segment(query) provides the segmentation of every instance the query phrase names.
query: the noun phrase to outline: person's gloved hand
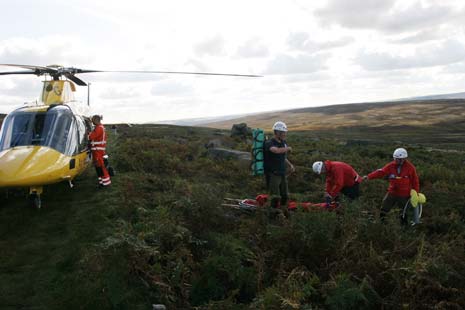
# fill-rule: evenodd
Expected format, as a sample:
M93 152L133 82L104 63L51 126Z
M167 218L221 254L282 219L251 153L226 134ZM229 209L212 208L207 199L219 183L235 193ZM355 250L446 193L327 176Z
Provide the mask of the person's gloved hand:
M296 171L295 166L291 164L290 167L290 172L293 173Z
M331 203L332 199L331 194L330 196L327 192L325 195L325 200L326 204L325 206L327 209L330 208Z

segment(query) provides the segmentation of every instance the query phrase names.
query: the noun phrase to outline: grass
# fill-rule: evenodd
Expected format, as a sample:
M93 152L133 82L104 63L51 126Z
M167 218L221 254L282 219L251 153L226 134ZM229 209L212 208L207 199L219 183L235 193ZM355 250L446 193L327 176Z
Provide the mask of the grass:
M66 184L59 184L48 187L43 196L43 207L40 211L32 209L22 197L14 197L7 200L2 200L0 232L2 236L0 243L2 254L0 258L0 263L2 274L0 288L0 305L13 309L24 308L55 308L64 307L74 294L78 295L83 291L79 284L79 280L69 276L69 272L78 270L83 251L101 238L107 224L105 217L105 204L97 199L102 193L98 193L91 176L87 173L77 180L77 187L71 191Z
M350 132L346 130L290 132L288 141L294 151L290 156L298 171L289 179L292 198L302 201L321 202L324 181L310 171L312 161L327 159L347 161L361 174L366 174L389 161L394 148L400 146L393 137L419 137L403 143L419 172L422 190L427 197L422 226L414 229L402 229L393 211L384 226L377 221L378 209L388 184L383 179L362 184L363 195L358 202L347 203L343 214L324 212L297 212L286 222L268 218L263 211L248 216L220 206L224 197L248 198L264 191L262 179L251 177L248 168L233 160L211 160L204 146L214 138L237 150L249 150L250 146L245 140L230 138L228 132L214 129L170 126L141 125L118 129L118 135L109 137L111 161L118 173L109 189L96 189L94 170L90 169L76 181L76 188L70 189L65 183L47 186L43 195L43 210L34 210L29 207L22 191L14 191L5 199L5 190L0 190L0 309L150 309L152 303L163 303L170 309L396 309L404 307L411 309L456 308L465 307L465 254L463 250L465 230L463 153L465 143L459 139L439 145L433 136L424 136L431 128L424 127L420 133L405 127L381 128L379 132L361 128ZM444 128L436 134L448 135L450 129ZM387 135L393 139L379 139Z

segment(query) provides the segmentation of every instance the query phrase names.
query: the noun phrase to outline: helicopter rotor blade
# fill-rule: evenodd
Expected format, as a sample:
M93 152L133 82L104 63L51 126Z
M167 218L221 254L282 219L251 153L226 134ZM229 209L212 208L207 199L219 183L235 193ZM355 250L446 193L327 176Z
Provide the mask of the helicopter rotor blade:
M68 73L63 73L64 76L75 83L80 86L87 86L87 84L82 80L73 75L74 74Z
M71 67L62 67L57 65L47 66L48 67L40 66L25 65L15 64L0 64L0 66L9 66L22 68L31 70L37 72L34 74L43 74L47 73L53 75L55 74L64 75L67 73L71 74L90 73L108 72L119 73L138 73L161 74L173 74L196 75L202 75L225 76L250 77L264 77L260 75L241 74L225 73L203 72L170 71L132 70L100 70L82 69Z
M42 71L50 70L51 68L40 66L27 65L15 64L0 64L0 66L4 66L15 67L32 70L34 71L39 70L44 70Z
M195 75L203 75L222 76L226 76L247 77L264 77L260 75L235 74L229 73L223 73L201 72L196 72L174 71L145 71L141 70L137 71L117 71L109 70L111 71L103 70L99 71L95 70L95 72L104 72L125 73L139 73L160 74L174 74Z
M83 73L92 73L101 72L105 72L107 71L95 70L82 69L76 68L70 67L72 68L64 68L64 70L68 70L74 74Z
M89 73L102 73L106 72L111 73L126 73L149 74L169 74L192 75L217 76L247 77L263 77L259 75L241 74L225 73L203 72L172 71L133 70L131 71L125 70L102 70L82 69L71 67L65 67L58 65L42 66L38 66L15 64L0 64L0 66L16 67L30 70L32 71L20 71L0 72L0 75L27 74L33 74L39 76L49 74L53 79L57 80L62 76L63 76L80 86L88 86L85 82L76 76L76 74Z
M31 70L30 73L25 73L29 71L8 72L0 72L0 74L4 75L9 74L33 74L38 76L46 74L49 74L53 76L57 74L57 69L51 67L35 66L28 65L12 64L0 64L0 66L16 67Z
M0 75L9 75L26 74L32 74L36 75L37 73L33 71L13 71L11 72L0 72Z

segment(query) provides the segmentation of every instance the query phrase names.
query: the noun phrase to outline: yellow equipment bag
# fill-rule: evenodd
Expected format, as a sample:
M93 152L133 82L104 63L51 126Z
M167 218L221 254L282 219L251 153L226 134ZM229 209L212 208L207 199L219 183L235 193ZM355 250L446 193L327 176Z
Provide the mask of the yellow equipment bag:
M418 193L418 203L423 204L427 203L426 202L426 198L424 194L420 193Z
M410 193L410 201L411 205L415 208L418 206L419 200L418 194L413 188Z
M422 204L426 203L426 199L425 195L421 193L417 193L413 188L410 193L410 202L413 207L415 208L419 205L418 204L424 205Z

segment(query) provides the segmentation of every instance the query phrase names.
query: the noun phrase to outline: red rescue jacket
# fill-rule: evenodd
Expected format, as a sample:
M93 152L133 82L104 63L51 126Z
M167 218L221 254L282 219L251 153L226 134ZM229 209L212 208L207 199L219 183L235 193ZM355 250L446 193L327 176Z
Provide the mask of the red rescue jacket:
M95 126L94 130L89 134L89 140L91 140L90 145L91 143L91 150L94 151L101 151L105 152L106 148L106 136L104 126L101 124Z
M419 193L419 179L417 174L416 169L412 163L407 160L405 160L401 167L400 172L398 172L396 161L394 160L386 165L382 168L372 172L373 173L368 174L368 179L374 179L386 177L389 181L390 185L389 186L388 191L392 196L405 197L409 197L411 189L415 189Z
M324 164L326 168L326 192L328 193L333 197L337 196L342 189L346 187L351 187L356 183L360 183L361 179L357 172L349 165L343 162L333 161L326 160Z

